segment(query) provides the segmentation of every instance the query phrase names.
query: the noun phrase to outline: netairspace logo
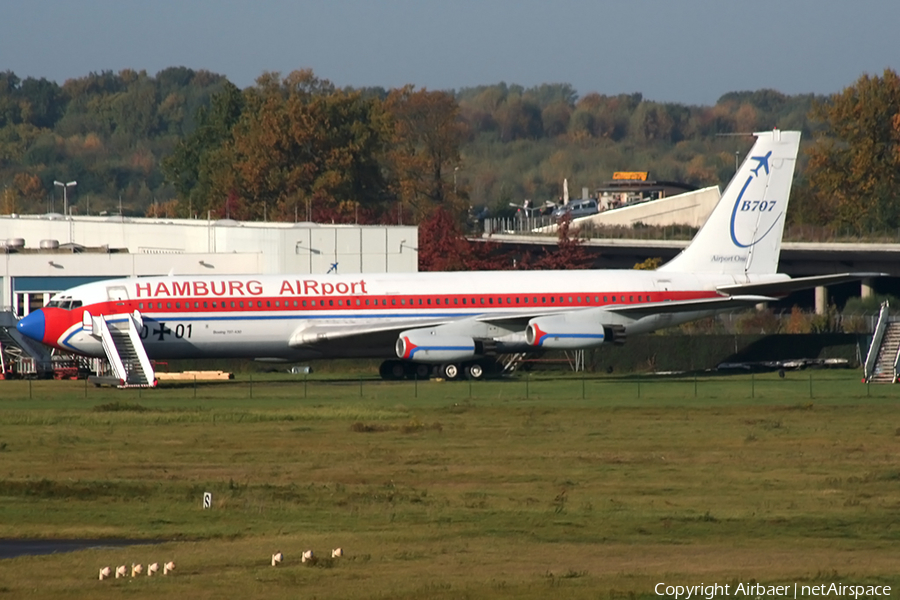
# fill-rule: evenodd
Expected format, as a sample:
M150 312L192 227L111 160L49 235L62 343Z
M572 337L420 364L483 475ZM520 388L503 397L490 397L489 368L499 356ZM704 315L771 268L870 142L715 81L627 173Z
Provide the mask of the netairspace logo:
M763 600L767 598L786 597L796 599L802 597L851 597L855 599L889 596L892 588L888 586L858 585L846 585L842 583L836 583L816 585L766 585L754 583L732 585L710 584L702 584L690 586L671 585L661 582L654 587L655 595L681 600L701 599L712 600L717 597L753 597L757 600Z

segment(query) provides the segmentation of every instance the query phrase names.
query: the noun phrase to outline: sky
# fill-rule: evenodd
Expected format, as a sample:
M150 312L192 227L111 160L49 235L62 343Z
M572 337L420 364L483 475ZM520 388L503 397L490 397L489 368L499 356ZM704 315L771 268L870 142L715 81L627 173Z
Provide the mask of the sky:
M183 66L221 73L241 88L251 85L264 71L288 72L306 67L339 86L395 88L407 84L430 89L453 89L504 82L528 87L545 83L569 83L583 96L588 93L614 94L639 92L649 100L710 105L726 92L772 88L787 94L839 92L865 73L880 75L887 68L900 69L900 0L639 0L623 1L585 0L256 0L90 0L0 0L0 71L11 70L21 77L45 77L60 83L95 72L128 68L155 74L166 67Z

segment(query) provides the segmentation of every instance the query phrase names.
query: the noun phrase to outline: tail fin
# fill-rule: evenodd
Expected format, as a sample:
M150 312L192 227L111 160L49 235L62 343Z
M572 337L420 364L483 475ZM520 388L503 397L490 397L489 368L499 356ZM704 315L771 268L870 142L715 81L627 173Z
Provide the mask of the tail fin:
M777 270L785 218L799 145L801 132L776 130L756 134L757 141L731 181L710 216L687 248L659 270L665 272L695 272L737 274L772 274Z

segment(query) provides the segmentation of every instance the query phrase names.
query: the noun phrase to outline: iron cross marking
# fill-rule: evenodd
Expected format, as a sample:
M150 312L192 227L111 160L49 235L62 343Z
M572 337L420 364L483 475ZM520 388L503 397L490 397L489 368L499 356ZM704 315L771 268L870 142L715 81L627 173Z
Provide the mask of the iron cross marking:
M168 327L167 329L165 322L159 322L159 328L155 328L153 331L153 335L158 336L158 341L165 341L165 336L171 334L172 332Z

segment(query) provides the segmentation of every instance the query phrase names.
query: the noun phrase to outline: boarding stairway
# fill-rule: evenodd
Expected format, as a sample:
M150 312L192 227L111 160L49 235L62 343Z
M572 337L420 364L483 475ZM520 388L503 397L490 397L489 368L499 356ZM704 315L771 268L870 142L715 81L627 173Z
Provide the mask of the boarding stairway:
M91 380L96 384L113 384L120 388L143 387L155 387L156 381L154 370L138 333L143 326L142 318L139 312L111 315L100 315L95 317L86 310L83 315L83 326L85 331L100 339L114 374L113 378L96 377Z
M21 335L16 327L18 320L13 312L7 311L0 311L0 379L16 377L40 376L47 372L52 370L52 358L48 348Z
M864 367L864 378L867 383L896 383L898 379L898 363L900 363L900 321L890 321L889 316L889 302L883 302Z

